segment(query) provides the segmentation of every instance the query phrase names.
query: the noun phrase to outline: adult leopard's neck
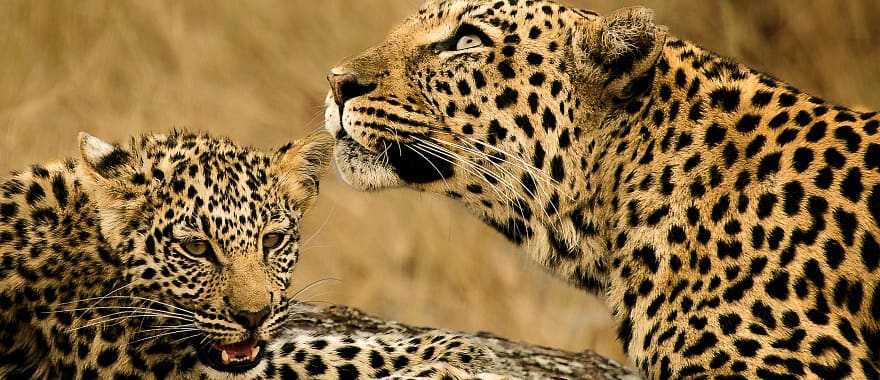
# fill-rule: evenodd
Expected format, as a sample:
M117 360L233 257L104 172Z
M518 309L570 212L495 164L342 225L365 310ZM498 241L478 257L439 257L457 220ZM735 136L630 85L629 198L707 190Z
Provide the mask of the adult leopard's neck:
M642 94L619 103L617 111L609 114L597 133L597 151L589 161L600 167L590 187L611 186L596 195L604 205L604 231L608 266L606 296L620 327L620 339L636 352L650 333L652 318L660 318L661 307L679 301L684 309L711 308L721 302L737 302L740 292L772 261L793 261L796 245L816 239L816 231L805 225L773 225L766 210L781 206L787 215L797 215L806 192L815 182L816 192L828 188L833 180L822 186L821 166L834 164L834 157L857 152L862 137L853 130L863 127L868 135L876 133L876 113L858 113L804 93L769 76L705 50L687 41L669 40ZM683 289L706 289L709 296L703 299L682 299ZM847 142L836 148L808 149L824 139ZM783 239L790 239L791 249L777 246ZM644 364L648 361L634 352L635 360ZM780 249L779 258L764 253ZM719 268L733 268L737 271L724 272Z
M667 217L680 217L692 224L702 209L726 202L737 206L738 199L724 199L725 189L741 189L756 177L763 179L779 168L778 156L770 153L773 138L780 148L795 138L798 132L830 111L823 100L802 93L794 87L683 40L670 39L652 73L643 94L620 103L617 111L610 114L603 126L604 140L601 144L608 152L597 180L615 185L612 190L603 194L606 204L610 205L608 225L611 236L612 267L653 272L664 257L633 257L620 251L630 237L639 236L646 240L656 239L657 245L672 243L681 238L678 229L671 231L658 228Z
M633 97L613 100L608 112L600 114L580 127L585 131L578 149L569 149L579 157L568 157L569 167L579 168L577 190L568 200L563 198L559 216L536 229L533 239L523 244L534 259L560 276L583 288L606 295L612 282L640 270L651 272L663 258L646 250L641 258L634 258L621 250L633 236L651 236L659 242L678 239L679 232L654 228L670 213L687 218L687 206L695 195L713 196L717 187L737 174L733 166L744 161L761 165L762 150L767 139L786 130L786 124L800 129L828 110L823 100L803 94L796 89L748 67L734 62L686 41L670 38L653 68L644 75L634 78L630 86ZM790 106L795 103L804 105L792 113ZM757 128L766 128L770 133L754 133Z

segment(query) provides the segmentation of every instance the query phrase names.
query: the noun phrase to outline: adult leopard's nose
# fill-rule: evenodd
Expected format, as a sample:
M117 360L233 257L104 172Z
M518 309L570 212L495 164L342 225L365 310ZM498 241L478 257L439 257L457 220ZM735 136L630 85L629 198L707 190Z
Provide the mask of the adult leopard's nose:
M372 83L363 83L355 73L349 72L338 72L334 70L328 74L328 80L335 103L341 107L349 100L365 95L375 90L376 85Z

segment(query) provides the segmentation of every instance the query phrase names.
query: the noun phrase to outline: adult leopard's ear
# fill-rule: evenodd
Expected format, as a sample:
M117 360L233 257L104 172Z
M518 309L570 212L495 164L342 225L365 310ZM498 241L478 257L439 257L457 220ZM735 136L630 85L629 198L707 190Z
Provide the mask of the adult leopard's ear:
M585 18L575 26L572 36L573 53L578 75L582 81L603 87L611 97L621 99L629 98L644 91L653 78L654 69L663 50L667 36L666 27L655 24L653 11L643 7L632 7L617 10L605 16Z
M320 179L329 165L335 143L333 137L328 133L321 131L312 134L280 148L276 154L276 160L273 166L274 172L282 191L294 202L296 207L307 209L313 204L318 194Z

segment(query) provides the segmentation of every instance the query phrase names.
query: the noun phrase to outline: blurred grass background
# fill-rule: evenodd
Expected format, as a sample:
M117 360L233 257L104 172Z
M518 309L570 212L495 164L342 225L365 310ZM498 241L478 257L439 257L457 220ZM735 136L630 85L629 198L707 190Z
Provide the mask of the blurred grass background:
M84 130L107 139L120 140L133 133L183 127L230 136L240 142L263 147L275 146L321 126L326 71L337 62L379 41L394 24L419 6L414 0L279 0L229 1L8 0L0 2L0 168L5 172L35 162L75 155L76 132ZM515 339L574 350L590 349L624 360L605 306L594 298L566 286L525 261L519 251L452 202L404 190L366 195L349 190L331 174L323 185L321 198L304 231L318 234L309 243L296 275L299 288L326 276L343 280L312 288L303 299L343 303L404 322L465 330L487 330ZM641 3L657 10L657 16L672 32L784 79L808 91L843 104L880 109L880 22L880 2L875 0L721 1L652 0ZM573 1L569 4L605 12L637 1Z

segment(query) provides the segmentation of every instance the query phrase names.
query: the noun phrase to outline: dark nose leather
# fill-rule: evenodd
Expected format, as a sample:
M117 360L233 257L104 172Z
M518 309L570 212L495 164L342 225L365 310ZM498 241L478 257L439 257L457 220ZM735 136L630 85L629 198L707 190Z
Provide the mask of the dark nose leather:
M231 316L235 321L244 327L249 330L254 330L260 327L270 314L270 308L266 307L256 312L246 311L239 311Z
M328 75L328 79L336 104L340 106L344 105L346 101L365 95L371 92L376 88L375 84L368 84L362 83L356 75L351 73L339 74L332 73Z

